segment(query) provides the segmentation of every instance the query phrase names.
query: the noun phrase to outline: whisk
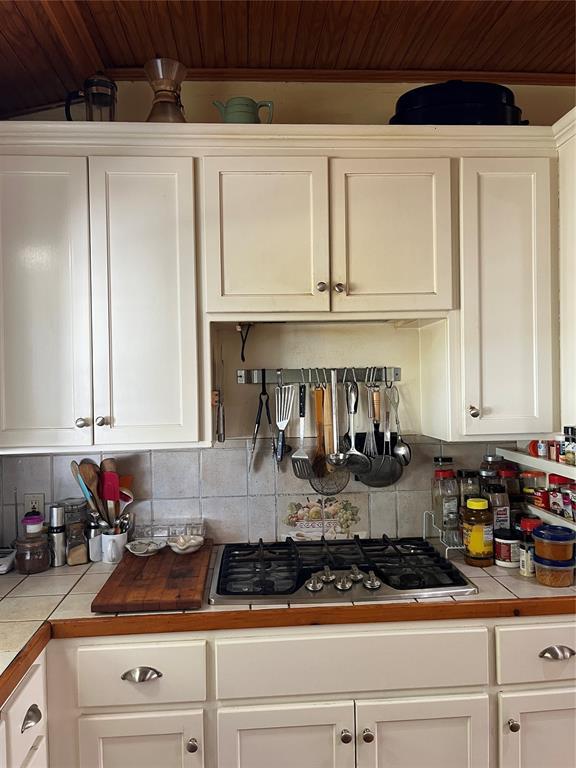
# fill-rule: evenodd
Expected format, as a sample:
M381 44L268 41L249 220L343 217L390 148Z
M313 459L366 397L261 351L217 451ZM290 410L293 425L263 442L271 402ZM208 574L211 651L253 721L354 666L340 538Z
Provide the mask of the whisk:
M366 436L363 453L370 458L378 457L378 450L375 433L375 424L376 420L379 420L379 415L375 414L372 389L371 383L366 385L368 409L368 422L366 432Z

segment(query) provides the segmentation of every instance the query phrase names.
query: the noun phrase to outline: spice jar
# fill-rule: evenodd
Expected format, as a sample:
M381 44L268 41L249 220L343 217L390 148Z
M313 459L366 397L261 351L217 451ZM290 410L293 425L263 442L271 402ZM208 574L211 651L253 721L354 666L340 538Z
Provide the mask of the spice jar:
M499 481L505 488L510 500L522 497L521 494L520 482L517 471L509 469L504 469L499 471Z
M501 567L508 568L518 568L520 564L520 542L518 534L513 529L502 529L494 531L494 550L495 564Z
M22 518L21 522L24 527L26 536L42 533L44 522L44 517L36 513L29 513Z
M493 516L494 524L494 529L509 529L511 525L510 506L509 498L503 485L495 484L486 486L484 494L488 499Z
M540 526L541 522L539 518L523 518L520 523L522 540L519 545L520 555L520 561L519 568L521 576L530 577L535 575L534 556L534 542L532 537L532 533L534 529Z
M462 517L463 525L463 534L465 550L465 560L467 564L479 567L487 567L493 564L493 516L486 499L477 498L468 500Z
M480 484L478 471L474 470L458 470L457 473L459 487L460 503L462 507L466 507L466 503L469 498L478 498L480 495Z
M50 555L48 541L48 537L44 534L36 534L16 540L16 544L15 567L18 572L25 575L39 573L48 570L50 566Z
M522 492L524 496L525 501L529 503L534 503L534 496L535 490L539 488L543 489L546 488L546 473L542 471L531 470L520 473L520 479Z

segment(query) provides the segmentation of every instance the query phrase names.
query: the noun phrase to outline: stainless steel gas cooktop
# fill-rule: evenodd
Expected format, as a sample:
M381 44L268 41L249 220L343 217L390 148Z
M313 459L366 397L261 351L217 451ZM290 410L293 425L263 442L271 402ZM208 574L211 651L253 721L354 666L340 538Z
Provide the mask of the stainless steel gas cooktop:
M209 603L217 605L228 605L252 603L282 603L351 602L477 594L477 588L449 561L438 553L430 543L421 538L403 538L392 540L384 536L379 539L368 539L296 541L290 538L283 542L248 544L227 544L219 550L210 590Z

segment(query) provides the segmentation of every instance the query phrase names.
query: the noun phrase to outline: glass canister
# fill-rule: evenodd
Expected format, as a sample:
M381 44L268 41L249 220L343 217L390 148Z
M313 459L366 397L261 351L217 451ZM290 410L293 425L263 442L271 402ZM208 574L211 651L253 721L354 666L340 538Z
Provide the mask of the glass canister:
M485 490L487 486L498 482L499 474L498 470L492 469L481 469L478 474L479 474L480 491L480 495L485 495Z
M66 559L69 566L85 564L89 562L88 553L88 544L85 533L84 527L84 523L80 521L75 523L67 524L66 529L67 538L66 543Z
M517 471L510 469L503 469L499 471L499 483L505 486L506 491L510 499L516 499L521 497L521 493L520 482Z
M480 467L481 470L491 470L498 471L506 467L506 462L503 456L496 454L484 454Z
M534 495L537 489L546 489L546 473L542 471L534 470L520 472L520 478L521 488L525 501L529 503L534 503Z
M435 469L432 494L435 519L440 525L444 533L444 541L449 546L459 546L461 542L458 511L459 503L459 494L458 485L453 470Z
M50 555L48 537L44 534L37 534L28 536L16 540L16 546L15 567L18 572L26 575L39 573L48 570L50 566Z

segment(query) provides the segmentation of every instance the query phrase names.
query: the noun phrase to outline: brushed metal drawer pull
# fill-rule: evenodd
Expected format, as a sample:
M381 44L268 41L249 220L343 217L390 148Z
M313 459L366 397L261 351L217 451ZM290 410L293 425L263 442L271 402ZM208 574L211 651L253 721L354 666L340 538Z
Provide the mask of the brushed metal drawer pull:
M142 683L157 679L163 676L161 672L154 668L146 666L139 666L125 672L121 675L121 679L124 680L136 683Z
M195 753L198 751L199 747L197 739L193 738L190 738L186 744L186 748L187 752L191 753Z
M42 713L37 704L32 704L29 708L26 713L23 720L21 728L21 735L30 728L36 725L41 721L42 717Z
M555 661L565 660L569 660L571 657L576 655L576 651L568 646L560 645L553 645L544 649L539 653L539 657L542 658Z

